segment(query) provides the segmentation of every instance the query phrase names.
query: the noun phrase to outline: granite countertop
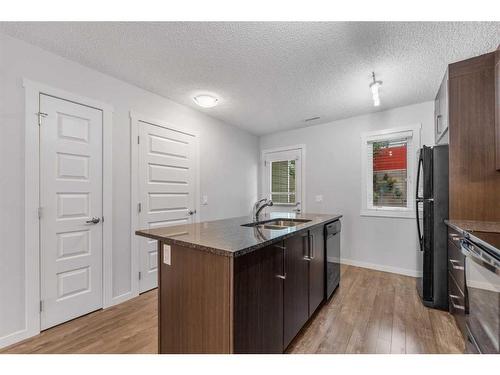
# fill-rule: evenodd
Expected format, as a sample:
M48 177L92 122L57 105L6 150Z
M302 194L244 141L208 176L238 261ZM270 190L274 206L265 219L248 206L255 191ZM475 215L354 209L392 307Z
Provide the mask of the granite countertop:
M477 221L467 220L455 220L449 219L444 222L451 227L459 231L478 232L487 232L500 233L500 222Z
M444 222L450 227L461 233L465 237L470 239L474 242L478 243L500 257L500 222L477 221L467 220L450 220L445 220Z
M253 222L252 217L245 216L213 221L141 230L136 231L136 235L162 241L171 245L179 245L210 252L225 256L236 257L266 246L318 225L341 219L342 215L334 214L302 214L274 212L270 214L261 215L260 221L278 218L294 218L312 220L304 223L300 223L296 226L279 230L273 230L256 227L244 227L240 225Z

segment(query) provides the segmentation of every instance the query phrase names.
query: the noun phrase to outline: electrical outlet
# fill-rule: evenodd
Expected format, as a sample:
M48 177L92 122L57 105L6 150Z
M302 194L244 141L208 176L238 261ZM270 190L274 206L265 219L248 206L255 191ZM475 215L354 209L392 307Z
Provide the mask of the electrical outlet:
M163 247L163 263L167 265L171 265L171 246L166 244L164 244Z
M323 196L321 195L316 195L315 200L317 202L322 202L323 200Z

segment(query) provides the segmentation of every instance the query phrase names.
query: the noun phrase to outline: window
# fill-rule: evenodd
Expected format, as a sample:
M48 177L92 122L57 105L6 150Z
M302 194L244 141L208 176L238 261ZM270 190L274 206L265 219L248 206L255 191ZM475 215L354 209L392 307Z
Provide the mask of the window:
M416 153L420 146L419 136L420 132L420 126L416 127L395 129L366 133L362 137L363 163L363 190L363 202L362 215L379 216L414 217L413 178L416 168L417 157Z
M266 210L269 212L299 212L304 209L303 200L303 180L302 180L305 155L305 145L297 145L293 146L262 150L262 159L263 163L262 174L262 197L271 199L274 205Z
M393 140L369 142L368 147L372 149L372 158L373 204L374 207L407 207L407 152L408 140L407 138Z
M271 161L271 200L276 204L296 204L296 181L295 177L296 165L296 160L286 160L282 161Z

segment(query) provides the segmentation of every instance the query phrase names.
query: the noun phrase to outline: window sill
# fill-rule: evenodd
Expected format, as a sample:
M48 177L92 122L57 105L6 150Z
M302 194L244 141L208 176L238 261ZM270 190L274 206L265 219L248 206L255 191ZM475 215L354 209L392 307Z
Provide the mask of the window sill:
M365 209L360 211L360 216L379 217L397 218L401 218L414 219L416 218L415 212L412 210L379 210Z

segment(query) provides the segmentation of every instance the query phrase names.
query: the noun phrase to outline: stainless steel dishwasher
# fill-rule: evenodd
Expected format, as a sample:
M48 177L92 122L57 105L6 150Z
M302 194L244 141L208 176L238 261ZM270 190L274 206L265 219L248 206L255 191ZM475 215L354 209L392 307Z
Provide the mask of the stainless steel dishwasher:
M325 225L325 246L326 258L325 267L326 299L330 298L335 290L339 286L340 280L340 240L341 224L339 220L332 222Z

